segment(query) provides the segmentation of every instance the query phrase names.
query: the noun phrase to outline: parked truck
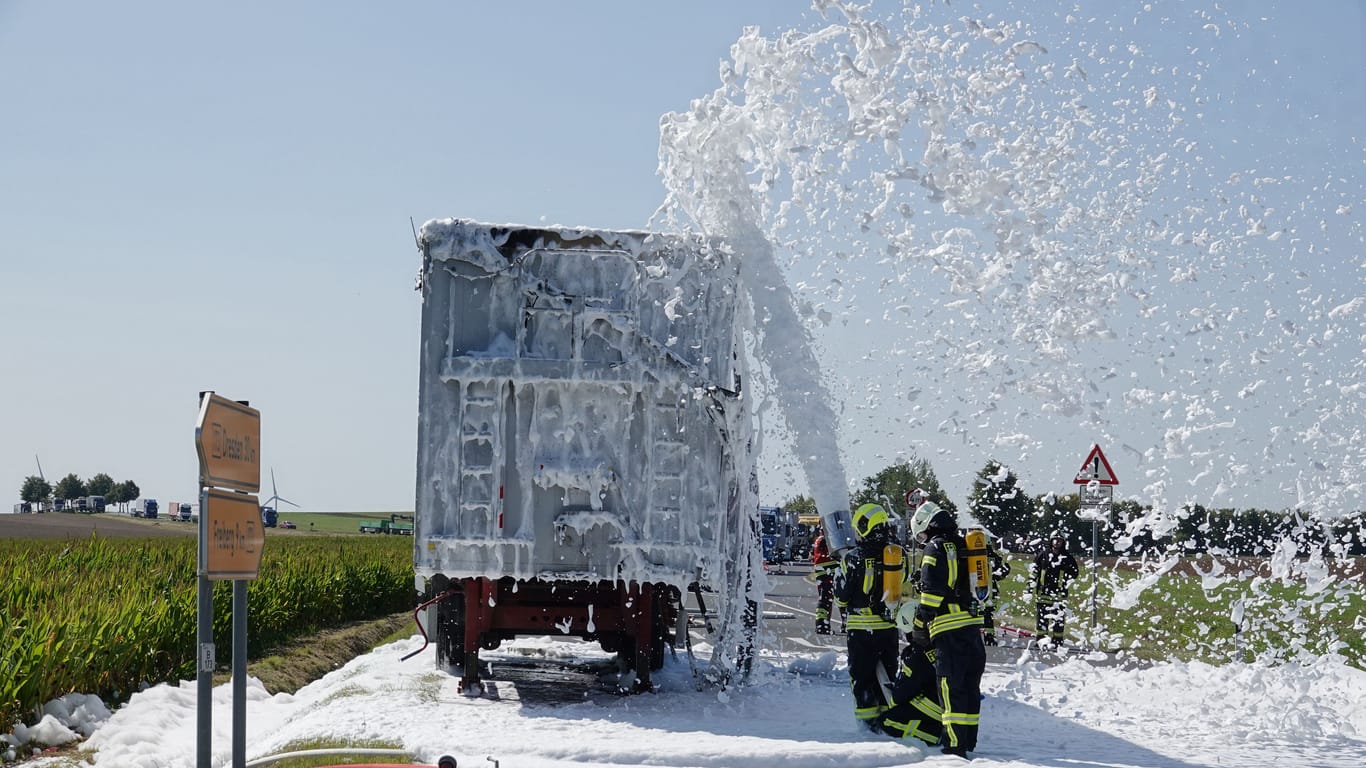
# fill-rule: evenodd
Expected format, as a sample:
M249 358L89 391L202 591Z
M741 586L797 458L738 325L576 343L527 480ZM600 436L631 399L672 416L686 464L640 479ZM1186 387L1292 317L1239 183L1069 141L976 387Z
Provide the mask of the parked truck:
M788 562L796 558L797 533L798 516L795 510L786 510L780 507L760 507L759 512L762 547L764 561L768 563L779 564Z
M438 664L460 669L462 688L479 684L479 652L521 635L573 636L596 642L619 657L625 689L650 689L650 670L662 667L666 646L683 636L690 595L714 636L713 671L727 681L747 671L754 636L760 563L745 406L740 393L738 260L716 242L646 233L492 226L458 219L425 223L420 233L422 303L416 513L414 556L417 588L426 598L418 610L419 626L436 645Z
M822 522L820 516L814 512L798 514L797 529L793 551L795 559L807 559L811 557L815 538L822 532Z
M405 515L391 514L389 520L362 521L359 526L359 532L364 533L369 533L395 535L413 535L413 516Z

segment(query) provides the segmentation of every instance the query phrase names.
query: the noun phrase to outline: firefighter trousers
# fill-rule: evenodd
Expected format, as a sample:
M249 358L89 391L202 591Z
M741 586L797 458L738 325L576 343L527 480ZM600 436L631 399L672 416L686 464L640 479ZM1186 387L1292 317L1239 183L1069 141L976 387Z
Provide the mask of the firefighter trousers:
M1066 602L1060 598L1039 599L1036 604L1037 613L1036 620L1036 629L1040 639L1049 638L1057 644L1063 643L1067 608Z
M888 707L888 693L884 685L892 682L897 675L899 633L893 626L885 629L869 630L848 629L847 635L848 663L851 688L855 704L855 718L872 729L876 727L878 718Z
M934 662L938 683L943 729L941 744L946 748L965 751L976 750L981 704L981 681L985 668L985 650L979 627L969 626L940 633L933 638Z
M833 575L822 575L817 578L817 595L816 630L817 634L830 634L832 630L831 623L831 615L834 604L834 580Z

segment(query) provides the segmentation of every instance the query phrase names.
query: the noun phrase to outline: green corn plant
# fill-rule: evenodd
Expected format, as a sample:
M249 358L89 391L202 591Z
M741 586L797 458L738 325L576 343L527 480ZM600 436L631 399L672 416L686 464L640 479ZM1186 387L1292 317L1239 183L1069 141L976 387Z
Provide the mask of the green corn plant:
M136 540L91 538L83 541L0 540L0 677L0 730L30 714L45 702L71 692L93 693L116 704L144 685L192 678L195 673L195 640L197 621L197 553L194 539ZM413 607L411 543L399 540L355 536L271 540L264 551L258 578L248 584L248 651L263 655L279 645L338 624L405 611ZM232 582L214 582L214 642L224 649L231 648Z

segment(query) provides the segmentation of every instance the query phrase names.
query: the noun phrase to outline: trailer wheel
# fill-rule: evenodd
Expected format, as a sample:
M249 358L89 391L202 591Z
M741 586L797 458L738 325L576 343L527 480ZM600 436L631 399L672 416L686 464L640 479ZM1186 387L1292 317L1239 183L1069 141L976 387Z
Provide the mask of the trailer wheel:
M457 588L453 588L448 591L448 596L437 604L437 649L438 661L447 666L462 664L466 661L464 644L465 624L463 591Z
M650 668L654 670L661 669L664 664L666 649L672 645L670 638L673 636L681 606L681 594L676 588L668 587L656 592L652 612L651 631L652 641L650 661Z

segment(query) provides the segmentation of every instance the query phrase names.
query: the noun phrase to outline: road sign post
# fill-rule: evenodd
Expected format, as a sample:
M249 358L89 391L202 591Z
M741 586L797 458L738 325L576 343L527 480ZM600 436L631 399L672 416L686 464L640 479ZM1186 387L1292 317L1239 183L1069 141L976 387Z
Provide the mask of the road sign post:
M247 638L247 581L257 577L265 538L258 498L254 495L260 488L260 413L245 402L233 401L210 392L202 392L195 436L199 465L200 504L198 562L197 690L198 708L196 764L198 768L211 767L212 735L212 676L215 666L215 650L213 640L212 581L233 580L232 737L232 768L245 768L245 723Z
M1078 485L1078 518L1092 521L1091 572L1091 628L1094 635L1098 619L1097 595L1098 591L1098 573L1099 525L1102 520L1108 522L1112 504L1113 490L1119 481L1098 443L1094 444L1072 482Z

